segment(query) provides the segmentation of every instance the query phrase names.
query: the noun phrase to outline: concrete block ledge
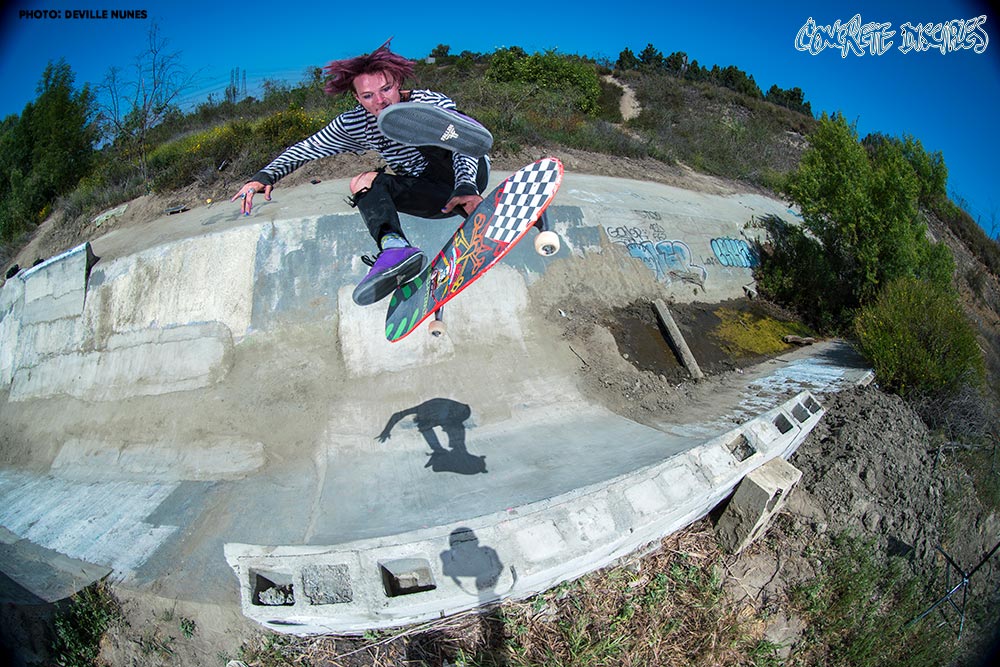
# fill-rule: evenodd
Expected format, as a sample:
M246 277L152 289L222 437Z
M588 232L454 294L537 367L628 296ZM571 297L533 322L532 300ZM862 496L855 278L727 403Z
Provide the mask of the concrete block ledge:
M226 543L224 556L239 580L243 614L271 630L289 634L356 633L432 620L502 599L527 597L606 565L701 518L728 496L745 475L774 459L790 456L826 412L810 391L803 391L775 408L707 442L652 466L542 501L461 522L404 533L327 546L306 545L268 546Z
M97 260L90 243L85 243L18 274L15 278L24 285L24 306L20 317L22 324L51 321L68 317L78 317L83 309L90 272Z

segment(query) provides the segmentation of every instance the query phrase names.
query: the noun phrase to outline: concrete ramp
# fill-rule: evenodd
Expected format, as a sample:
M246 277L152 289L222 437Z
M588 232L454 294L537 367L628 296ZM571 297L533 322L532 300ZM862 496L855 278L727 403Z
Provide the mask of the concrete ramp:
M377 526L362 512L356 512L359 522L315 537L325 545L278 546L228 543L225 556L240 580L244 614L277 631L304 634L332 632L349 633L429 620L506 597L525 597L598 568L696 520L722 501L747 472L795 448L823 414L821 406L810 393L806 391L746 424L696 445L702 439L668 435L605 414L574 414L569 421L526 423L528 434L504 433L498 469L510 469L475 488L440 490L431 498L412 488L378 494L379 514L404 518L394 526ZM350 500L369 510L369 495L338 482L332 488L351 488ZM384 473L348 464L368 481L384 479ZM342 542L328 539L370 532L379 536ZM409 530L379 535L392 527ZM528 449L546 448L543 455Z
M42 547L13 533L5 528L0 527L0 561L3 565L0 581L0 603L32 606L57 602L72 595L82 588L107 576L112 571L109 567L96 565L77 559L70 558L56 551Z
M131 588L177 599L240 607L248 617L282 632L354 632L430 618L505 596L523 596L600 566L707 513L750 471L777 457L787 457L823 415L822 394L856 384L868 372L845 344L823 343L714 385L711 395L635 422L614 411L583 378L588 362L566 341L582 315L645 299L717 301L741 296L752 281L752 220L761 215L795 216L779 202L756 195L710 195L632 181L568 174L550 213L564 248L548 261L523 244L447 308L448 336L437 340L418 330L396 345L383 340L385 306L357 307L349 294L366 269L358 256L372 249L359 216L343 202L344 181L279 190L246 218L236 208L206 207L114 232L7 281L0 292L0 421L5 431L0 472L0 523L14 544L51 551ZM439 248L454 228L454 221L405 220L411 240L425 249ZM609 333L608 344L595 351L622 361ZM23 578L24 568L0 566L13 581Z

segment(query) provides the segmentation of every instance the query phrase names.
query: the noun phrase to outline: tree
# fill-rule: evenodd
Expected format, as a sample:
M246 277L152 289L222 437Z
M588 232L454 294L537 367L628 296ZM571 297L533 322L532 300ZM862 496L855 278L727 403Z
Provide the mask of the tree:
M855 127L838 114L831 118L824 114L797 169L789 175L786 193L801 210L804 232L784 229L777 222L770 223L769 236L772 247L764 252L761 273L762 287L776 297L809 312L815 302L822 303L823 312L813 314L820 323L835 329L846 329L858 308L869 303L884 285L902 276L923 279L941 288L949 287L954 266L946 246L929 242L917 206L920 187L915 172L895 141L858 142Z
M718 84L735 91L754 98L762 98L763 96L752 75L748 76L745 72L734 66L730 65L722 69L718 74L715 80Z
M94 96L86 84L80 91L74 88L75 76L67 63L61 60L47 65L38 84L36 99L26 105L20 117L9 116L0 127L0 235L7 239L39 222L45 209L57 197L73 189L91 169L97 132L93 121L96 110Z
M623 71L635 70L639 69L640 61L632 51L630 48L626 48L620 52L618 59L616 62L616 69Z
M656 48L649 42L639 55L640 64L647 68L657 70L663 68L664 64L664 57L661 51Z
M920 184L920 203L927 205L934 199L946 197L946 187L948 172L941 150L930 153L926 152L921 142L913 136L906 134L900 143L901 151L916 173Z
M186 74L179 62L179 52L166 53L167 41L160 37L158 28L154 23L148 33L148 50L137 57L132 78L127 78L116 66L110 69L101 87L105 91L108 100L102 109L101 117L105 132L135 165L142 179L149 188L150 178L148 156L150 149L150 131L165 119L175 105L178 98L190 83L192 77Z
M682 52L674 52L664 60L664 65L667 70L677 75L682 75L688 67L688 57L686 53Z
M697 60L692 60L690 64L684 72L684 78L693 81L703 81L707 76L706 70L700 66Z
M804 94L800 87L795 87L786 90L779 87L775 83L768 91L764 97L766 101L782 106L806 115L812 116L812 112L810 103L804 100Z
M429 57L434 58L441 58L449 56L450 47L449 45L439 44L429 53Z

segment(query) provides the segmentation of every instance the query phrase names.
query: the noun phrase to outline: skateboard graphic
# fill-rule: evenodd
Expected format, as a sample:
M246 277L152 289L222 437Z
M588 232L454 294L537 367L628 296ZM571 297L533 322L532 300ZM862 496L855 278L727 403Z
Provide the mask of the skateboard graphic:
M563 164L556 158L548 157L522 168L500 183L466 219L443 248L417 277L397 288L391 297L386 318L386 337L391 343L401 340L433 314L435 319L430 326L430 333L436 337L444 333L443 306L501 260L526 234L530 228L537 227L540 232L535 240L535 250L542 255L551 255L559 250L559 238L548 226L545 211L554 197L563 177Z
M409 102L399 102L384 109L379 113L377 122L380 131L387 137L402 144L412 146L437 146L450 151L477 158L486 155L492 146L493 138L490 132L475 120L455 111L427 103Z

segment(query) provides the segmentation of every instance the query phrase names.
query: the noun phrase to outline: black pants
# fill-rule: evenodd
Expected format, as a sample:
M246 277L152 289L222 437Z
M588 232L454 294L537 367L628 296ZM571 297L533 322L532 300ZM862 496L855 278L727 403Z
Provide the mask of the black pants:
M427 219L437 219L464 214L459 208L446 215L440 211L448 202L454 190L454 172L452 164L452 152L433 147L422 149L429 162L428 167L420 177L379 173L369 188L356 194L353 199L374 240L378 243L387 234L397 234L405 238L399 218L399 212ZM480 159L477 187L482 193L488 181L488 161Z

